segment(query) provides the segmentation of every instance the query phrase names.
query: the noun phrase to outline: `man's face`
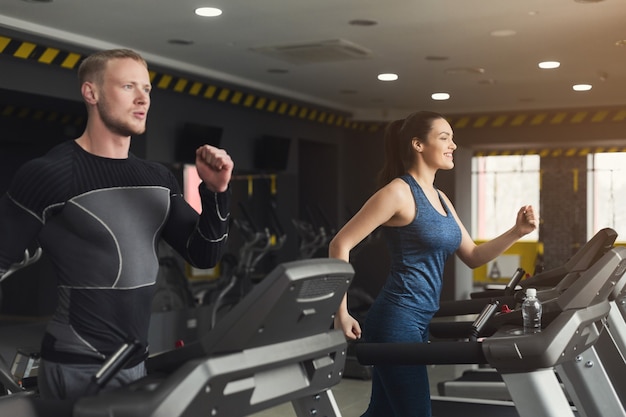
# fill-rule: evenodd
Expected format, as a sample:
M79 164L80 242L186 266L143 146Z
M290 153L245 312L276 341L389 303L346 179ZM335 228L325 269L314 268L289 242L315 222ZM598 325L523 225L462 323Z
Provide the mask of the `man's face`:
M109 60L103 75L102 83L99 87L100 93L97 104L97 109L104 124L111 132L124 136L138 135L145 132L147 115L150 104L150 93L151 87L148 70L142 63L129 58Z

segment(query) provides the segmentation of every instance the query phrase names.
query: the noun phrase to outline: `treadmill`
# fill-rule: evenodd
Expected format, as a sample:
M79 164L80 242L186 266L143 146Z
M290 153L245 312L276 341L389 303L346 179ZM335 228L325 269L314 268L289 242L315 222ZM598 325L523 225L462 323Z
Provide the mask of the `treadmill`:
M32 395L12 395L0 398L0 415L15 417L73 416L77 417L141 417L246 416L283 403L291 402L298 416L341 416L331 390L341 379L346 357L347 344L342 330L332 330L333 318L355 272L349 263L335 259L309 259L280 264L211 329L209 317L200 318L198 328L200 333L196 341L179 348L152 356L147 361L148 375L124 387L96 393L73 402L44 401Z
M620 417L626 416L624 405L626 401L626 382L623 377L626 367L624 355L626 351L626 324L623 313L626 296L626 278L620 273L608 298L611 308L598 341L584 352L577 355L576 360L559 364L555 369L569 399L576 407L579 415L591 417L601 415ZM604 253L603 247L609 248L617 235L610 229L604 229L599 232L571 258L565 266L557 269L571 271L559 280L555 280L558 275L551 271L547 272L555 288L547 288L541 274L536 275L532 281L534 285L544 289L539 293L542 300L554 298L574 283L579 278L580 266ZM510 396L500 375L492 370L466 371L459 379L439 383L440 394L447 396L508 399ZM502 326L506 321L494 319L491 325L495 328ZM502 316L498 318L510 321L508 316ZM516 323L521 324L519 316Z
M525 271L520 268L514 273L504 290L490 290L472 293L472 298L467 300L446 301L441 303L441 307L434 317L438 318L476 314L480 313L487 304L496 300L502 305L513 307L521 304L524 298L525 289L530 287L537 288L542 301L555 297L577 279L580 273L586 270L612 248L618 234L612 228L604 228L598 232L575 253L565 264L524 279ZM484 399L510 400L510 395L499 374L492 368L488 367L465 371L458 379L440 382L438 386L439 394L443 396L470 397ZM472 321L440 321L434 320L430 326L431 335L435 338L447 339L468 337L472 331ZM511 320L511 316L500 316L499 321L495 318L488 323L490 327L482 330L482 336L491 334L504 324L503 319ZM521 325L521 318L517 317L517 323Z
M605 323L611 309L609 298L626 270L626 248L616 247L607 252L587 269L568 273L563 279L573 281L568 287L552 292L553 298L543 299L544 315L542 322L542 332L535 334L524 334L522 328L521 310L517 307L509 312L498 312L495 308L485 309L474 323L479 327L476 336L484 329L496 329L490 336L458 341L441 341L426 343L362 343L356 346L357 357L362 364L392 364L397 365L424 364L488 364L500 373L512 397L514 408L494 404L499 416L512 415L523 417L570 417L581 414L577 407L572 407L554 371L555 367L573 362L596 343L605 329ZM477 407L484 402L438 397L433 399L433 415L437 417L454 415L461 410L464 415L478 415ZM608 416L613 414L602 413L597 415Z

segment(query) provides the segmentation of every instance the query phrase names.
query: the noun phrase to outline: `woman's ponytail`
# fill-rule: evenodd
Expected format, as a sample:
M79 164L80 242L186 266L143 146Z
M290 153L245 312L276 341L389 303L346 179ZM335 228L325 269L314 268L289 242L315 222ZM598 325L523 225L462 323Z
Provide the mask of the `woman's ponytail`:
M413 151L412 142L415 137L426 142L434 120L441 119L445 119L444 116L438 113L427 111L420 111L410 114L406 119L396 120L389 123L385 131L384 144L385 157L383 166L378 175L378 180L379 188L383 187L395 178L405 174L409 168L414 163L415 157L415 152Z
M384 138L384 161L383 166L378 175L378 182L379 188L383 187L393 179L403 174L405 170L403 161L402 160L399 137L401 128L404 123L404 119L391 121L386 128Z

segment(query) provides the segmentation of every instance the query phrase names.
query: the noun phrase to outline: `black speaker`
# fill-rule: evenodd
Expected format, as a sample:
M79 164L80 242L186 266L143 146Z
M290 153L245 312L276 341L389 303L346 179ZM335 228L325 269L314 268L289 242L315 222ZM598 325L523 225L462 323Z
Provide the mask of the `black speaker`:
M254 167L256 170L272 172L283 171L287 169L291 139L289 138L265 135L255 141L254 156Z
M175 149L175 158L176 162L186 163L195 164L195 152L197 148L205 144L217 147L219 147L223 130L221 127L192 123L185 123L182 127L179 135L176 140Z

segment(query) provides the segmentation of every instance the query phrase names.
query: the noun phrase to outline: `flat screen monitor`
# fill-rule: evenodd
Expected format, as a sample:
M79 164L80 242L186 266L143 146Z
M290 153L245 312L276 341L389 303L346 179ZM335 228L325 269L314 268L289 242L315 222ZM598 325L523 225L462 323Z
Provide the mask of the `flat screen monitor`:
M188 122L183 125L176 140L175 149L175 158L176 162L195 164L195 152L197 148L207 143L212 146L219 147L220 145L223 129L220 127Z

